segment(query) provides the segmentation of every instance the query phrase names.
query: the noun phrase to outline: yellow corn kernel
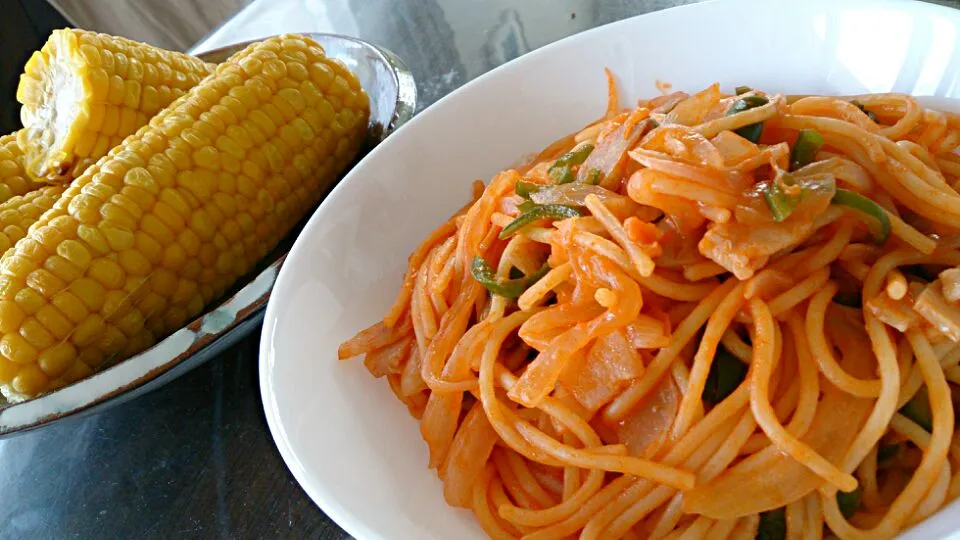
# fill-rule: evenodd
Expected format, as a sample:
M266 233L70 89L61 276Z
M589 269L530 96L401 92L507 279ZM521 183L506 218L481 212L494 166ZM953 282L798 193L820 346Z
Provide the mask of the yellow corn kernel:
M22 104L21 117L25 127L16 139L24 150L26 170L35 178L53 181L66 181L79 176L78 164L86 166L97 160L123 138L132 134L158 112L213 71L214 66L188 55L164 50L126 39L77 29L55 30L41 50L35 53L26 66L17 90L17 99Z
M87 310L94 311L99 311L103 304L106 292L103 286L96 281L90 278L80 278L71 283L70 292L80 299Z
M20 370L22 366L13 362L11 362L0 356L0 383L7 384L9 385Z
M134 234L127 228L102 222L99 228L105 239L112 251L120 251L129 249L134 246L135 239Z
M317 201L326 188L353 159L366 134L369 101L350 73L324 56L321 48L306 37L286 36L254 44L219 66L218 70L79 176L41 219L10 220L10 234L26 231L26 239L14 252L18 260L0 265L0 317L5 310L15 313L9 323L0 319L0 357L4 357L3 340L11 341L6 349L30 366L43 356L49 385L65 384L108 362L139 352L197 315L269 252ZM148 79L163 76L165 71L126 62L125 69L139 72L139 103L154 99ZM110 75L126 80L117 65L117 55L89 52L90 62L113 62ZM121 99L119 87L108 82L99 89L105 101ZM109 104L98 121L115 129L123 128L123 117L112 119ZM137 96L137 85L124 85L123 100ZM0 392L17 393L12 383L0 381ZM73 353L49 352L65 343Z
M30 364L22 367L11 383L12 389L19 394L24 395L32 395L44 390L49 386L49 379L37 364Z
M108 258L98 258L92 262L86 274L109 290L119 289L123 284L125 277L124 271L119 264Z
M70 339L78 347L82 349L94 343L100 338L105 327L105 322L98 314L92 314L77 325L75 330Z
M98 348L103 352L106 357L111 357L121 352L126 345L126 336L119 330L112 326L107 326L104 331L99 343Z
M84 304L76 295L69 291L61 291L52 298L51 303L69 319L75 323L79 323L85 320L89 314L89 311Z
M72 362L62 376L65 382L70 383L85 378L94 372L86 363L81 361L77 357L77 361Z
M0 272L13 276L26 274L30 274L36 267L35 259L22 256L13 251L9 256L4 257L0 262Z
M105 295L103 305L100 311L102 317L106 320L112 320L124 314L129 304L127 300L127 294L121 290L110 290Z
M139 310L130 310L125 316L116 321L116 327L130 338L138 334L143 328L145 321Z
M9 248L25 236L28 229L47 211L51 209L60 198L64 191L63 186L42 186L23 195L15 196L0 204L0 248ZM44 230L33 239L38 243L45 246L50 232ZM6 249L1 253L5 253Z
M43 268L39 268L30 273L27 277L26 284L38 292L45 297L50 297L57 293L66 287L66 283L49 271Z
M30 345L19 333L7 333L0 340L0 355L12 362L20 364L26 364L33 363L37 357L37 349Z
M38 358L39 367L48 377L59 377L64 374L71 365L76 360L77 354L76 349L68 342L62 342L47 349Z
M46 300L40 293L29 287L24 287L16 293L14 300L20 308L22 310L27 314L32 314L39 310L42 306L46 304Z
M19 195L23 195L39 187L27 174L24 164L24 154L17 140L17 132L8 135L0 136L0 203Z
M58 255L54 255L47 258L44 263L44 268L52 274L66 283L70 283L77 279L83 275L83 270L79 268L66 259Z
M19 331L21 336L32 346L39 350L45 350L51 347L55 344L56 340L43 326L36 318L30 318L23 323Z
M47 304L38 309L34 315L37 321L52 335L58 340L63 340L68 337L73 328L73 324L53 305Z

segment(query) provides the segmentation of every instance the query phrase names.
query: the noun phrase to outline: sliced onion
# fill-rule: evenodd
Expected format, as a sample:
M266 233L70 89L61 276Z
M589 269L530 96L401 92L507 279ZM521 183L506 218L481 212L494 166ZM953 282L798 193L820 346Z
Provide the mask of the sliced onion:
M617 434L620 442L626 445L630 455L649 458L656 454L668 438L669 432L677 413L682 396L671 376L665 376L655 391L637 407L633 413L625 418L617 427Z
M630 117L612 133L598 140L595 149L588 157L578 171L578 181L584 183L594 171L601 171L598 184L607 186L618 185L620 178L620 174L614 174L620 164L624 161L627 151L632 148L646 131L649 124L649 119L636 120Z
M578 206L584 206L586 197L590 195L595 195L603 202L629 200L629 198L599 186L575 182L566 184L551 186L531 194L531 198L535 203L543 205L550 204L560 204Z

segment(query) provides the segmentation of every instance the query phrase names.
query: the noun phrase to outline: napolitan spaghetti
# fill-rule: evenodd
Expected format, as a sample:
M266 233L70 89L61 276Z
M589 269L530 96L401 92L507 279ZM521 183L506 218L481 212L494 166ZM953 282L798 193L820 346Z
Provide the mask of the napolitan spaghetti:
M622 109L610 74L610 99L605 117L549 146L528 164L474 186L473 200L427 237L411 256L398 298L383 320L340 345L340 359L363 355L371 374L384 378L417 419L450 505L471 509L492 538L820 538L828 531L841 538L887 538L930 515L960 493L960 444L954 444L954 384L960 385L960 156L960 117L922 107L908 95L867 95L851 98L770 95L744 87L731 96L714 85L696 94L672 93Z

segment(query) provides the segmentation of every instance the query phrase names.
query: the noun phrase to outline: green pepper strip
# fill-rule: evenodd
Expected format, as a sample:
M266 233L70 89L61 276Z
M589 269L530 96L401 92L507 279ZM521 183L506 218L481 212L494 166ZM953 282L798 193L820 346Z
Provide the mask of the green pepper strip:
M872 230L874 243L881 245L885 243L890 236L891 226L890 220L884 209L878 204L872 200L857 193L846 189L837 188L831 202L833 204L845 206L856 211L861 215L865 215L871 219L870 223L874 223L870 230Z
M602 178L602 171L598 169L591 169L587 175L584 183L592 185L596 185L599 184Z
M916 423L928 432L932 432L932 412L930 407L929 400L925 387L922 387L913 398L902 407L899 412Z
M769 103L768 99L762 96L754 95L746 96L735 101L726 114L728 116L743 112ZM734 132L742 137L755 143L759 140L763 129L763 121L739 128Z
M702 395L702 399L709 404L718 404L731 394L744 380L748 369L747 365L723 347L718 346Z
M520 215L508 224L501 232L499 236L500 239L506 239L512 236L518 231L524 227L540 219L551 219L558 220L579 217L583 215L580 210L572 206L556 204L551 204L547 205L539 205L527 211Z
M515 190L516 194L526 199L529 199L531 194L535 193L541 190L543 187L535 183L518 180L515 185Z
M517 209L522 213L528 212L538 207L537 204L530 200L526 200L518 205L517 204Z
M573 182L576 177L572 167L583 164L595 147L591 144L585 144L574 149L558 158L548 171L548 173L556 182L556 184L563 184Z
M803 129L800 132L790 154L790 170L792 171L800 168L812 162L824 144L824 137L815 130Z
M878 463L883 463L897 457L900 453L901 445L898 443L894 443L890 444L880 444L878 448L877 457Z
M760 520L755 538L758 540L783 540L786 536L786 524L785 509L781 507L777 509L764 512L760 514Z
M487 289L490 293L507 298L518 298L525 291L550 271L549 265L545 264L536 272L523 278L500 280L486 260L477 255L472 261L470 271L473 278Z
M862 308L862 301L860 293L837 293L834 297L832 301L844 306L854 308Z
M854 491L846 492L838 491L836 495L837 503L841 513L847 519L851 518L856 512L859 509L863 490L862 486L858 486Z
M877 119L876 114L866 109L862 103L857 100L852 100L851 103L858 108L868 116L872 121L876 123Z
M748 86L743 85L741 86L737 86L735 89L735 94L737 95L741 95L749 92L752 91L752 88Z
M763 192L764 198L776 222L781 222L788 218L797 207L803 195L803 188L794 184L791 177L787 174L783 174L772 181Z

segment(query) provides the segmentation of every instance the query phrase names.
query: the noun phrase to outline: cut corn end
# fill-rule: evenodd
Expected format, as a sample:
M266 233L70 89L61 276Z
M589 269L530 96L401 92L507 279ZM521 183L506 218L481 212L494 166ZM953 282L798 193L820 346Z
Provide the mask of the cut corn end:
M30 58L20 79L16 97L21 104L21 121L25 127L19 139L25 154L25 167L29 174L40 181L63 182L77 177L83 168L100 157L148 122L149 118L195 85L213 70L213 66L189 55L167 51L123 38L74 29L55 30L43 47Z

